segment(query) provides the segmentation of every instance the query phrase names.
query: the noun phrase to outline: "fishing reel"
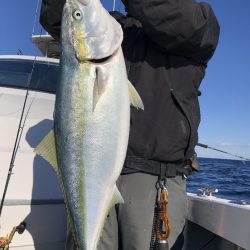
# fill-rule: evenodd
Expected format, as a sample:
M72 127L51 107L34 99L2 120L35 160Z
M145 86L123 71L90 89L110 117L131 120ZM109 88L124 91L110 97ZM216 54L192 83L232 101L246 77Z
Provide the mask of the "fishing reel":
M26 223L24 222L23 222L18 225L19 226L13 227L13 228L10 233L10 234L5 237L0 237L0 250L9 250L9 246L13 238L15 233L18 232L20 234L21 234L25 231L26 227Z

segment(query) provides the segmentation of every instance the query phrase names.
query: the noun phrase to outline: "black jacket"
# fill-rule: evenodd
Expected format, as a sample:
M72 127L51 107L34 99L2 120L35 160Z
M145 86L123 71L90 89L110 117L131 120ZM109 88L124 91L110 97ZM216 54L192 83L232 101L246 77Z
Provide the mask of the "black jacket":
M198 3L192 0L128 0L126 3L129 16L125 16L117 12L111 13L122 26L124 33L123 48L129 79L135 86L141 97L145 107L144 111L131 108L131 122L128 155L157 161L172 162L188 159L194 154L194 148L197 142L197 131L200 120L200 114L198 100L199 92L198 88L205 74L205 69L208 61L212 56L217 45L219 34L219 26L216 18L210 6L206 3ZM43 0L42 5L40 21L43 26L55 39L59 40L60 32L60 24L63 0Z

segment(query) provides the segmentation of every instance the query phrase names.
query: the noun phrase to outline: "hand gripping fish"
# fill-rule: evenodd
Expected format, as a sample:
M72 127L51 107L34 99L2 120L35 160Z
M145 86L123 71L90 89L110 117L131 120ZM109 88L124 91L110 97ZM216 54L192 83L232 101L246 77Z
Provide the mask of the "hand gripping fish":
M60 82L57 90L54 117L54 128L42 141L37 147L35 151L49 162L54 168L58 176L63 193L72 232L78 249L83 250L92 250L96 249L106 217L111 207L115 204L124 201L116 186L116 182L122 169L127 149L130 120L130 102L135 107L143 109L143 104L135 89L128 81L121 46L123 35L121 27L102 6L99 0L67 0L64 7L62 20L61 37Z

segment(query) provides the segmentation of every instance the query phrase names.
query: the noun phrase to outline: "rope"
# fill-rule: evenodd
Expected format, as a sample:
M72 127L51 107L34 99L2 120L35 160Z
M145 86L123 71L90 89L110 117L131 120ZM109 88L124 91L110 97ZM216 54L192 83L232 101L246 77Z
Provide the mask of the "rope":
M170 233L170 224L168 215L167 211L168 199L168 193L166 185L166 179L162 179L160 177L156 184L157 193L155 203L153 222L152 229L150 245L150 250L159 250L163 249L165 250L169 250L168 241L168 240Z

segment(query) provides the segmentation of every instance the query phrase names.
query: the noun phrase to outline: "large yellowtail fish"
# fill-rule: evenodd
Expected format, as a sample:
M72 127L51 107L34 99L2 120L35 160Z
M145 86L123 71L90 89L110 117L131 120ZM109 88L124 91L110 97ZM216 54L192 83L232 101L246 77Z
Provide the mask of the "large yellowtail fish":
M142 101L134 88L128 81L121 46L123 35L120 25L115 21L103 7L99 0L67 0L64 7L63 13L61 35L60 83L57 91L54 118L54 128L36 148L36 152L49 161L58 174L66 205L71 228L78 249L85 250L92 250L96 249L106 217L110 208L115 204L123 201L121 195L115 185L122 169L127 149L130 120L130 103L139 108L143 108Z

